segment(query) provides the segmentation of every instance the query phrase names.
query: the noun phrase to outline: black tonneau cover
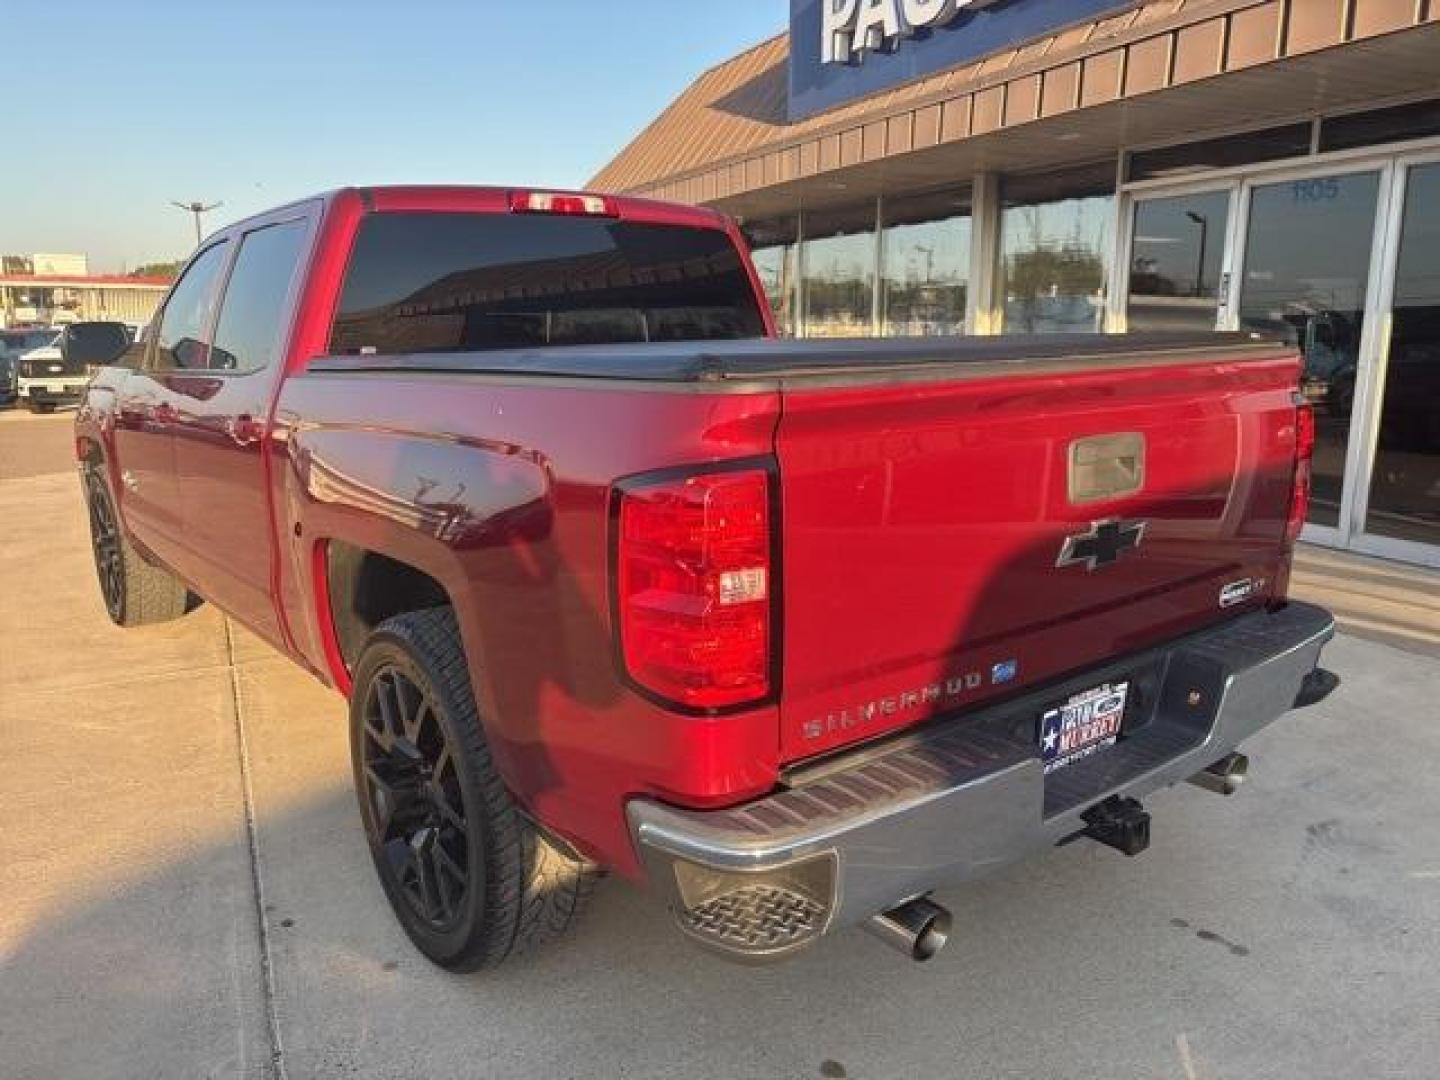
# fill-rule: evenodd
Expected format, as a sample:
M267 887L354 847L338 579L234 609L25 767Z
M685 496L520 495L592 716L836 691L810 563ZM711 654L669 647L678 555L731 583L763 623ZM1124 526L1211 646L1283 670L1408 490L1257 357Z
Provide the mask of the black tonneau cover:
M1245 332L1066 334L871 339L752 339L721 341L632 343L519 350L469 351L396 355L363 354L321 357L309 362L308 373L454 373L676 382L762 381L785 379L923 374L930 368L961 366L981 375L1022 365L1025 370L1090 363L1138 365L1198 359L1197 354L1218 354L1234 360L1267 357L1295 351L1276 338Z

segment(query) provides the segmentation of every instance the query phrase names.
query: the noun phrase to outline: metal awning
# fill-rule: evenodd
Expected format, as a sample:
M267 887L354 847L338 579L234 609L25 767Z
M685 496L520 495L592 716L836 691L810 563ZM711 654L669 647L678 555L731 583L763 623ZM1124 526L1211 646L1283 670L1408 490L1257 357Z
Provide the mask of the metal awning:
M789 38L782 34L707 72L591 181L593 187L714 206L746 218L845 203L880 193L931 187L981 172L1021 172L1103 160L1128 147L1158 145L1428 94L1440 90L1440 3L1418 4L1412 0L1160 0L1066 30L968 65L790 125L785 119Z

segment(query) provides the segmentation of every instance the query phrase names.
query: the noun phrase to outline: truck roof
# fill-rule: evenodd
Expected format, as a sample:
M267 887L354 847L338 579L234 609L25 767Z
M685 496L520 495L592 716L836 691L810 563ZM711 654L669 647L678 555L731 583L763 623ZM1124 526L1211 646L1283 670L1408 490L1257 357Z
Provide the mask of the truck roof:
M244 229L250 221L271 217L278 211L318 201L328 205L344 197L357 197L366 211L395 212L509 213L511 192L538 192L566 196L599 196L608 200L622 219L712 229L725 229L730 221L725 215L710 209L610 193L541 187L534 185L380 185L338 188L292 201L229 224L211 235Z

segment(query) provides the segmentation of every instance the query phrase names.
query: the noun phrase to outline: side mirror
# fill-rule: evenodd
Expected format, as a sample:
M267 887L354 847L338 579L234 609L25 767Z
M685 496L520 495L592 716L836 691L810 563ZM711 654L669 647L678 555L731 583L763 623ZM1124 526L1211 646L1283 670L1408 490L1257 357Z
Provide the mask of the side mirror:
M60 346L63 362L76 369L112 365L129 349L131 342L129 330L125 324L120 322L81 322L67 327L61 338Z

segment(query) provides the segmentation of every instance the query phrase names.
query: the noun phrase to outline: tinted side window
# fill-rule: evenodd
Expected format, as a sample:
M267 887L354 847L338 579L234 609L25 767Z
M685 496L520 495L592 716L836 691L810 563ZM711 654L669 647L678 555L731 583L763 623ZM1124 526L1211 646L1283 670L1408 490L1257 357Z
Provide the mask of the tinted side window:
M215 303L217 277L224 264L229 242L221 242L201 253L189 266L168 299L159 327L153 365L158 370L184 369L190 370L207 367L207 350L203 340Z
M763 334L762 315L743 260L725 232L712 229L651 224L595 217L461 213L378 213L366 217L357 236L331 341L331 351L395 353L471 350L619 342L753 337Z
M299 220L258 229L245 235L226 287L209 361L209 368L244 374L263 370L272 364L280 344L280 324L291 283L299 263L306 233L305 223Z

